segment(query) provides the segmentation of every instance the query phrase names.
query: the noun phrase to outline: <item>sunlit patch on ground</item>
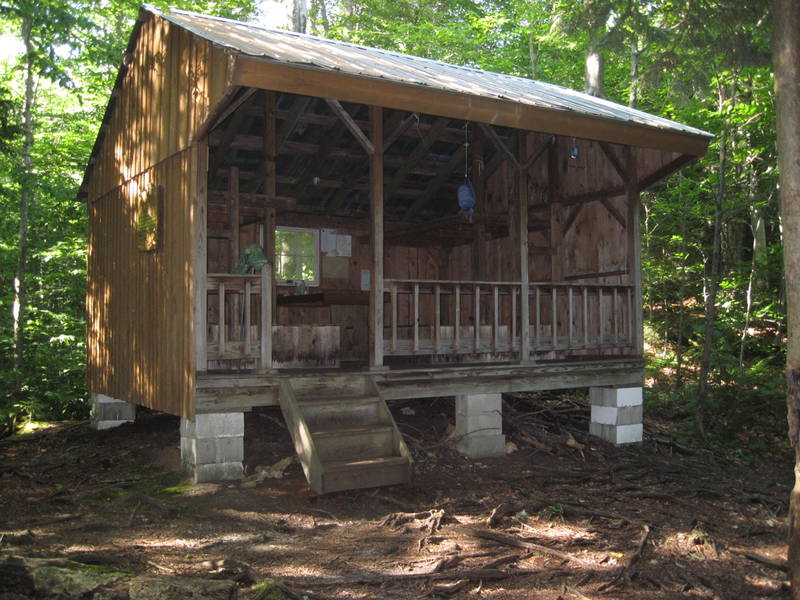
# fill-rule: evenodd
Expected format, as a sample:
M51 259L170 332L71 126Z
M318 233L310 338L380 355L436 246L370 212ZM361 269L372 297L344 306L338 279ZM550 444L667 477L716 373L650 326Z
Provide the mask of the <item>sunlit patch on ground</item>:
M739 553L753 552L779 562L785 560L785 505L791 468L778 465L754 471L704 454L674 454L661 442L619 449L586 437L588 411L573 399L562 405L554 396L551 404L533 406L531 419L549 446L549 451L530 447L510 423L505 433L520 449L505 458L475 462L460 456L446 440L453 407L446 400L414 404L416 416L397 415L401 430L413 431L416 474L415 486L344 492L321 497L310 493L298 465L288 468L283 479L265 481L253 487L233 483L193 485L179 472L177 419L159 416L116 431L95 432L84 426L46 430L40 435L0 443L0 551L35 556L63 556L93 564L108 564L135 572L262 581L273 578L328 599L416 599L442 593L465 572L467 579L453 598L490 598L500 600L608 598L633 599L788 597L782 586L784 575ZM256 418L247 434L245 459L249 466L273 464L291 453L289 435L272 420ZM496 506L512 499L522 505L490 527L486 519ZM490 530L522 543L521 548L480 537L481 530ZM381 524L391 513L421 513L398 526ZM431 532L426 517L434 509L444 511L441 525ZM499 578L468 577L470 571L489 567ZM586 446L580 451L563 443L565 431ZM651 529L638 555L637 551L645 523ZM241 583L240 598L250 600L249 584ZM548 419L553 406L560 411L558 421Z

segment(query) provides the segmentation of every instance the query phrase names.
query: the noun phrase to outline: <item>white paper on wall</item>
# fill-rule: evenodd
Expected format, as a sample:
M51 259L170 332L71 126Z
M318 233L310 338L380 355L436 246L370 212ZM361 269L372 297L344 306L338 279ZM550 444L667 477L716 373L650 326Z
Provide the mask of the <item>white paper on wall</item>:
M338 256L343 257L350 257L352 250L352 239L350 235L337 235L336 238L336 252Z
M361 291L370 291L370 271L366 269L361 269Z
M336 230L332 229L322 229L320 237L320 252L328 254L335 253L337 249L337 239Z

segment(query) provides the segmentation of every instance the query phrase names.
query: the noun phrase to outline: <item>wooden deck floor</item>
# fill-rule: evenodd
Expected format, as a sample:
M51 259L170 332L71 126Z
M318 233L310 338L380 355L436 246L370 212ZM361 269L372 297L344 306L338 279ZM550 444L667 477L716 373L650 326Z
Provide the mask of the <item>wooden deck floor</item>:
M615 357L562 361L555 361L532 364L477 364L465 366L406 368L371 371L365 368L306 370L302 372L288 369L269 374L241 373L214 373L198 375L195 396L195 413L236 412L259 406L278 406L280 382L284 378L308 377L334 384L338 380L344 383L351 377L372 376L383 400L418 398L429 398L465 394L517 392L615 385L624 386L642 386L644 361L640 358L624 358Z

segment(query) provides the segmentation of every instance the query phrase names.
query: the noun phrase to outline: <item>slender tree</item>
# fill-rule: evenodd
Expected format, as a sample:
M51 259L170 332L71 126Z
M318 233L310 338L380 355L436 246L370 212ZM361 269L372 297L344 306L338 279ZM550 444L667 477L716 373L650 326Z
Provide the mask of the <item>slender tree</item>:
M800 599L800 4L795 0L775 0L773 6L774 28L773 51L775 74L778 159L780 171L780 190L784 236L784 262L787 302L788 332L789 336L786 371L787 383L787 407L790 442L795 451L795 484L790 497L789 522L789 561L793 598Z

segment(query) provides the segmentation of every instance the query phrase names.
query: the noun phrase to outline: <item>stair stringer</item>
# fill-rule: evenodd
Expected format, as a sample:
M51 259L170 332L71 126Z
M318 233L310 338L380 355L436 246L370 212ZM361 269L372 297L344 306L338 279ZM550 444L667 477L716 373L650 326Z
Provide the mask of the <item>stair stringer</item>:
M380 399L379 404L379 408L386 422L391 425L393 432L393 447L396 454L407 459L408 463L407 484L413 486L414 467L414 463L412 455L406 444L402 434L399 429L384 398L382 396L373 376L367 376L370 391Z
M321 494L323 473L322 464L313 437L296 399L290 380L285 379L280 382L279 401L282 413L293 441L294 447L307 480L311 489Z

